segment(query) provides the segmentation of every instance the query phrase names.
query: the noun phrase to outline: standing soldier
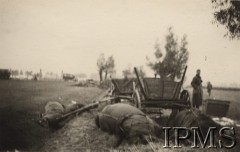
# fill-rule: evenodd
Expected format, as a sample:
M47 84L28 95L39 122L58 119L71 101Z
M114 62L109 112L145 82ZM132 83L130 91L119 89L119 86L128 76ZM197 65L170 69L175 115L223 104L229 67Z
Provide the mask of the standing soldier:
M199 109L199 106L203 105L202 104L203 95L202 86L202 80L200 74L201 72L199 68L196 72L196 76L193 79L191 83L191 84L193 88L193 92L192 103L193 107L195 107Z
M212 85L210 81L209 81L207 85L207 91L209 95L210 98L211 95Z

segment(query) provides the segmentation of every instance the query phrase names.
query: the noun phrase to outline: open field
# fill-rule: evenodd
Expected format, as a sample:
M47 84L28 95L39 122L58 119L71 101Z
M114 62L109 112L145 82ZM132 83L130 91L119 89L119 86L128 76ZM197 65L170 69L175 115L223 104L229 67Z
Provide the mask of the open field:
M219 89L215 90L213 89L210 97L208 96L207 91L206 89L203 90L204 96L204 100L211 99L216 99L229 101L231 102L230 105L228 113L227 112L227 117L228 117L235 120L240 121L240 113L239 109L240 103L240 90L227 90L225 89L221 90ZM188 88L189 91L192 92L192 88Z
M115 138L100 130L96 128L93 119L97 111L93 110L89 113L85 113L73 120L69 123L62 129L57 131L52 137L48 139L47 143L41 150L52 152L53 151L57 152L58 151L65 151L63 152L70 151L68 152L76 151L74 152L81 151L85 151L89 150L94 151L115 151L113 150L122 151L129 151L133 152L138 151L149 151L172 152L183 152L187 151L192 152L200 152L204 151L217 152L224 152L228 151L239 152L239 143L237 143L237 147L233 149L229 150L223 149L193 149L190 147L185 147L178 149L171 148L163 149L164 143L163 139L156 142L151 142L147 145L127 145L126 141L122 143L118 149L113 149L112 146L114 142L116 142ZM238 101L240 98L239 92L224 92L217 90L213 90L213 97L224 100L227 99L227 94L231 100L230 110L227 115L238 120L236 116L239 114L239 111L235 111L240 105ZM237 134L239 137L239 133L236 127ZM205 99L209 98L205 94ZM93 121L87 121L91 119ZM79 127L80 123L82 127ZM191 93L191 88L190 91Z
M32 81L5 81L1 80L0 85L0 149L14 149L32 151L85 151L89 149L96 151L114 150L111 147L115 141L114 137L107 134L96 128L94 121L94 117L98 110L92 110L89 112L84 113L73 119L61 129L54 132L51 132L39 126L31 121L32 118L37 118L39 112L43 112L45 104L49 101L58 101L63 104L68 104L73 100L82 103L90 103L100 95L103 91L97 88L89 87L84 88L82 87L74 87L70 82L54 82ZM238 115L239 115L238 107L240 106L240 91L229 91L213 90L212 94L212 98L232 101L228 114L229 117L236 120L240 120ZM135 151L139 150L144 151L152 151L153 149L157 151L164 151L168 152L173 151L194 151L190 148L183 148L178 150L172 149L166 149L162 150L163 144L163 140L149 145L132 145L130 147L127 143L123 143L118 149L119 150L124 149L130 151ZM215 152L220 150L211 150ZM209 97L205 96L205 100Z
M41 127L34 123L31 119L33 118L37 118L39 112L44 112L44 108L45 104L49 101L57 101L63 104L69 104L72 100L85 103L90 102L99 95L102 91L97 88L85 88L73 87L70 83L62 82L57 82L25 81L1 80L0 83L0 149L11 149L13 148L25 150L35 150L42 146L46 138L52 133L47 130Z

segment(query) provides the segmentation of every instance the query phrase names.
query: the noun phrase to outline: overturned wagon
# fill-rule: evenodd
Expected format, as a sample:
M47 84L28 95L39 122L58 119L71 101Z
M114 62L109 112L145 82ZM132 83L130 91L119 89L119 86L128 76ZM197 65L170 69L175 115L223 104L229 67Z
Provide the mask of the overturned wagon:
M187 108L191 108L190 97L189 92L186 90L182 89L183 81L186 73L187 67L186 65L181 81L177 82L169 80L165 80L161 78L140 78L140 77L136 68L134 68L137 78L137 82L139 87L136 87L134 91L134 102L135 106L148 113L160 113L162 108L166 108L180 110Z

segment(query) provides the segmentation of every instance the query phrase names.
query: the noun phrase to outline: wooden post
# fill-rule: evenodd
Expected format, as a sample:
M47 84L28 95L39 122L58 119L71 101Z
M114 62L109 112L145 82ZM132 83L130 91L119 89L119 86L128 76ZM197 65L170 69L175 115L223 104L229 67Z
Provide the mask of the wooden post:
M134 67L134 70L136 75L139 82L140 87L145 99L147 99L147 96L145 91L143 87L143 83L142 85L138 72L136 67Z
M181 87L183 84L183 83L187 69L187 66L186 66L181 80L180 85Z
M181 89L181 85L182 87L185 76L187 68L187 65L184 70L184 72L181 80L179 85L177 87L174 93L173 98L177 97L176 96L176 92L177 93L179 89ZM180 88L179 88L179 87L180 87Z

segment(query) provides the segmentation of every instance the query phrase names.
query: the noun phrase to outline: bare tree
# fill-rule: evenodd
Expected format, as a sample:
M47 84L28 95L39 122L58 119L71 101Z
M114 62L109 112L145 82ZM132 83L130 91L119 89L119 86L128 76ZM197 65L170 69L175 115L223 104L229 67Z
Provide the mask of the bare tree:
M100 81L101 83L103 79L102 74L104 70L105 66L106 59L105 58L104 54L103 53L101 54L100 55L97 61L98 70L100 79Z
M21 75L23 75L23 71L21 69L19 73Z
M11 70L11 75L16 78L19 74L19 71L17 70Z
M103 79L103 73L105 73L105 78L104 78L106 81L108 74L111 74L115 72L114 67L115 69L115 61L113 57L113 56L108 57L108 59L106 60L104 55L103 53L101 54L100 55L97 62L98 70L100 79L100 83Z
M33 72L31 71L25 71L25 75L27 76L27 80L29 76L32 76Z
M104 70L105 74L105 81L107 78L108 74L112 74L115 73L115 69L114 71L115 66L115 62L113 56L109 56L111 57L108 57L107 61L106 61Z

